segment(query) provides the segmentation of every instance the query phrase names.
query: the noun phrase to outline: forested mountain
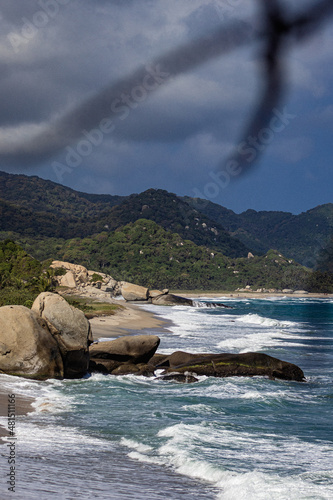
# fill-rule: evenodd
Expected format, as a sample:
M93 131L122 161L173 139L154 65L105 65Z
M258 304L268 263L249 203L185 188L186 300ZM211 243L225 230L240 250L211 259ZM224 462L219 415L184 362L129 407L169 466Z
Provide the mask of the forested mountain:
M319 206L298 215L294 215L288 212L272 211L262 211L248 210L240 214L234 212L209 201L186 197L182 198L193 207L199 207L200 211L224 227L235 237L258 253L263 253L272 248L278 250L286 256L292 258L308 267L316 268L318 259L328 244L333 233L333 204L331 203Z
M261 255L272 249L308 267L326 270L332 268L332 252L326 251L333 233L333 204L322 205L298 215L280 211L262 211L248 210L240 214L212 202L188 197L181 198L176 195L163 190L150 189L140 194L134 194L127 197L81 193L55 183L41 179L35 176L15 175L0 172L0 238L4 239L9 237L19 242L36 257L43 259L58 255L66 239L73 238L85 238L104 232L110 232L143 218L150 220L167 230L177 233L184 239L234 258L247 256L248 252Z
M113 230L143 217L152 220L166 229L179 233L183 237L192 241L199 245L206 245L232 257L242 257L247 255L249 249L237 239L232 237L219 223L211 221L208 217L194 209L175 195L162 190L151 189L141 194L134 194L127 198L107 195L87 195L40 178L0 173L0 212L1 216L0 231L11 231L22 236L51 237L67 239L71 237L84 237L107 230Z

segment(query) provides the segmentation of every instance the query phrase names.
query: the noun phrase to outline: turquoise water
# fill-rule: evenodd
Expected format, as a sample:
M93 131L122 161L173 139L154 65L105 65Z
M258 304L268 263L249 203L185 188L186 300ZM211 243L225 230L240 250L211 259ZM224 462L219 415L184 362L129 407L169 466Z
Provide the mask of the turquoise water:
M185 385L153 379L131 376L119 377L96 375L80 380L36 382L0 375L1 384L15 392L37 396L36 412L18 420L18 440L17 449L19 468L15 498L21 499L75 498L124 499L213 499L234 500L333 499L333 415L332 366L333 301L329 299L232 299L222 299L234 309L143 306L172 321L168 329L158 333L161 339L160 352L170 353L177 349L192 352L262 352L299 365L304 371L307 381L303 383L270 380L265 378L230 378L222 379L201 377L198 383ZM6 493L6 486L2 476L0 484L1 499L13 498L12 494ZM0 447L1 459L5 464L5 447Z

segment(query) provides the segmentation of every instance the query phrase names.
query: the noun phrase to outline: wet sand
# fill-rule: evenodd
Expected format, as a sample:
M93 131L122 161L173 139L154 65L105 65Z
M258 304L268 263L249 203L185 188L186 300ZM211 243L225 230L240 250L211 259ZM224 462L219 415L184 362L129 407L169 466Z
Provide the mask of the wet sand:
M30 412L35 411L31 405L34 399L30 398L15 394L15 416L25 415ZM8 417L8 396L9 392L2 389L0 389L0 416L4 417ZM8 436L8 429L4 427L0 426L0 439L0 444L4 444L5 441L1 439Z

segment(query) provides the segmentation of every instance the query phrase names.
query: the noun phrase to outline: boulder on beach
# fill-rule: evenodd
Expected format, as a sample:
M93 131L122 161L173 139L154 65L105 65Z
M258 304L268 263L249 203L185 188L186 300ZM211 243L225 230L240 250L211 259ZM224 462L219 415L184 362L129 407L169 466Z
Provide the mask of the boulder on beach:
M227 353L219 354L194 354L178 351L163 360L159 366L163 366L167 367L164 374L177 371L179 373L191 372L197 375L202 375L219 377L242 376L267 376L273 379L277 378L286 380L305 381L304 372L296 365L278 359L262 353L253 353L231 354Z
M152 335L137 335L133 336L126 336L120 337L114 340L95 343L91 345L89 350L91 360L103 364L110 361L115 362L139 364L140 363L147 363L154 354L160 342L159 337Z
M121 287L121 291L123 298L127 301L147 301L149 296L149 292L148 288L147 288L137 285L130 283L124 282Z
M169 305L167 306L176 305L182 305L193 306L193 301L190 299L183 297L178 296L171 294L166 294L160 295L152 298L152 303L156 305Z
M49 378L63 378L64 374L64 366L60 350L56 341L51 334L46 321L39 317L37 313L23 306L14 305L0 307L0 372L11 375L22 376L30 378L43 380Z
M62 297L56 294L48 292L44 292L39 295L33 304L32 308L40 317L46 321L50 331L58 343L64 364L64 374L65 378L75 378L83 376L87 373L89 362L89 357L88 346L93 340L90 325L83 312L73 307Z

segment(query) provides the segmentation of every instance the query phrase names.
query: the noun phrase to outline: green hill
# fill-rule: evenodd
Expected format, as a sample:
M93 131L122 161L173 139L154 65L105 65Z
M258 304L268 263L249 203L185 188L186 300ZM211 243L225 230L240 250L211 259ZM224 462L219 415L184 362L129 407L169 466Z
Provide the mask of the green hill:
M91 238L75 239L66 242L61 256L63 260L82 264L91 269L108 273L118 280L131 281L152 288L165 288L219 290L232 290L250 285L253 289L262 288L304 288L310 273L298 264L273 251L264 256L249 258L229 258L204 246L199 246L175 233L164 229L152 221L141 219L108 233L104 232Z
M163 190L150 189L138 195L132 195L110 210L109 214L105 217L101 218L100 223L112 230L118 228L142 218L148 219L158 224L165 229L179 234L185 239L191 240L198 245L204 245L221 252L230 257L238 257L247 256L249 250L245 245L235 238L231 237L221 224L213 221L210 218L189 206L189 204L183 201L176 195Z

